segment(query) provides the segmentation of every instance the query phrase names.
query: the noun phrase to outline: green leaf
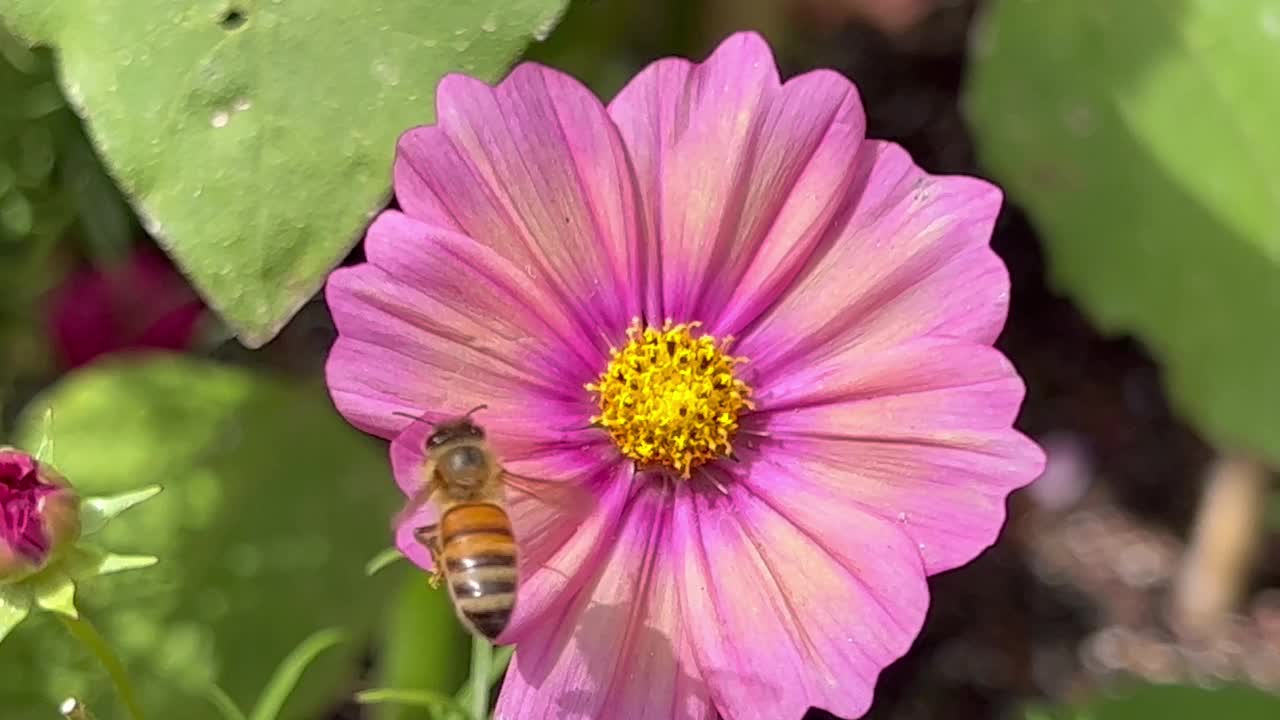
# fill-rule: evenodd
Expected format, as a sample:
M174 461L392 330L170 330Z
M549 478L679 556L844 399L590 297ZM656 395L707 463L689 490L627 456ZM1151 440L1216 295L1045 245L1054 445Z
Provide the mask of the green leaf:
M200 698L211 684L219 684L240 707L250 707L281 658L318 627L340 627L352 641L325 654L310 667L289 699L281 718L313 717L345 692L357 670L360 653L388 601L391 576L365 577L363 563L385 545L398 496L387 465L385 445L356 432L335 413L322 387L170 355L140 355L97 363L68 376L24 412L19 440L35 436L44 407L56 407L59 468L85 495L109 495L160 482L166 491L108 524L95 541L114 551L159 556L162 562L147 570L92 579L80 584L77 605L92 618L127 665L151 717L220 720L218 710ZM72 643L29 622L19 626L0 648L0 695L17 718L41 718L51 704L73 693L102 708L109 701L89 692L102 687L99 672Z
M287 699L296 687L305 670L324 652L339 645L344 639L342 631L330 628L315 633L308 637L284 659L267 683L260 698L251 713L249 720L276 720Z
M1135 334L1160 358L1176 407L1219 445L1255 451L1280 463L1280 338L1274 330L1280 307L1280 144L1274 141L1280 94L1271 69L1280 65L1280 8L1274 0L1077 0L1070 2L996 0L977 36L967 104L983 161L1042 230L1054 282L1071 294L1106 332Z
M390 688L406 688L449 697L461 686L467 675L469 636L456 619L451 601L445 588L430 588L424 571L404 572L399 591L383 629L377 679L380 685ZM372 716L377 720L426 720L439 718L417 707L400 703L381 705Z
M266 343L320 286L326 274L354 245L371 215L386 203L395 139L404 129L431 121L434 89L445 72L461 71L493 81L510 65L533 35L549 32L568 0L371 0L367 2L289 2L252 0L4 0L3 15L24 37L57 48L63 85L77 112L86 118L100 153L132 199L148 230L163 243L205 297L251 348Z
M452 697L428 690L416 689L380 688L358 692L355 697L356 702L361 704L418 709L433 713L428 717L437 717L443 720L466 719L467 715Z
M1208 718L1222 718L1232 720L1273 720L1280 716L1280 696L1272 695L1250 687L1234 686L1216 689L1171 685L1141 685L1095 699L1080 706L1054 709L1044 708L1028 708L1025 712L1026 720L1204 720Z
M248 720L243 712L229 696L221 688L216 685L210 685L204 693L210 704L218 710L223 720Z

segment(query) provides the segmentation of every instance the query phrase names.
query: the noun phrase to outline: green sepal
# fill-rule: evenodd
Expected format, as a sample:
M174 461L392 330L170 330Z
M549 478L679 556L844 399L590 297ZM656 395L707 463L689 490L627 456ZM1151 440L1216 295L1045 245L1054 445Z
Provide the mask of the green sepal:
M68 555L63 564L64 571L71 577L78 580L148 567L157 564L159 558L149 555L126 555L113 553L87 544L77 545Z
M30 596L26 588L10 586L0 586L0 643L19 624L27 617L30 611Z
M138 490L112 495L86 498L82 501L81 512L82 535L86 536L101 531L110 520L127 510L154 497L162 491L162 485L151 485Z
M75 605L75 583L71 578L61 574L57 574L49 577L43 577L37 582L32 584L31 591L36 605L43 610L64 615L73 618L79 618L79 613Z

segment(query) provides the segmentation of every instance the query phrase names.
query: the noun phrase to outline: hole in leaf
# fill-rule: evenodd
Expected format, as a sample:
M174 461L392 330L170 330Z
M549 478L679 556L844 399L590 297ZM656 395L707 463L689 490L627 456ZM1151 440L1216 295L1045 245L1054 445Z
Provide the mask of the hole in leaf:
M236 8L230 8L222 17L219 22L220 26L227 31L232 31L237 29L244 25L247 20L246 13Z

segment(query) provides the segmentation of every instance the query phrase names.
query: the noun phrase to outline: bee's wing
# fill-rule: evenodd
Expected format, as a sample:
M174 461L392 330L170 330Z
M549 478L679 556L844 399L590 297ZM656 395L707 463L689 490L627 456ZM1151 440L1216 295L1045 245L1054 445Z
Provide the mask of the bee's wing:
M432 495L437 488L434 480L423 484L410 496L401 510L393 517L392 529L398 528L430 501Z
M525 502L535 502L553 509L558 514L581 518L589 514L595 505L595 496L579 483L565 480L551 480L520 475L504 469L504 485L512 492L507 496L513 505Z

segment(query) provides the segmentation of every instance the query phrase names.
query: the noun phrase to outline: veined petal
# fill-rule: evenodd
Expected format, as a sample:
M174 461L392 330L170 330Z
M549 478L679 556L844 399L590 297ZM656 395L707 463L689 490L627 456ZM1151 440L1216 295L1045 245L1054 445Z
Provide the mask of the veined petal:
M1004 522L1006 495L1038 477L1044 467L1044 451L1011 427L1024 395L1024 386L1006 359L992 347L934 338L913 341L863 358L838 356L777 383L760 402L761 410L751 417L750 427L769 436L759 446L752 471L743 481L761 493L773 488L825 498L820 505L835 518L868 511L897 524L916 542L930 575L963 565L994 542ZM854 540L835 533L830 540L847 545Z
M505 681L495 715L500 720L523 718L558 718L566 720L709 720L715 716L685 637L687 623L676 602L676 579L670 546L670 495L651 483L633 494L604 557L594 564L589 582L566 597L558 615L532 626L519 647Z
M843 717L859 717L869 708L879 672L906 651L921 627L928 604L927 588L915 545L898 527L867 512L838 517L822 513L825 496L761 496L730 478L724 480L728 495L682 488L675 506L674 548L681 567L677 572L683 616L693 619L688 628L697 665L710 688L715 705L725 720L770 720L802 717L810 706L823 708Z
M997 188L979 179L957 176L932 176L923 172L898 145L867 140L854 163L870 168L870 174L859 190L844 225L833 232L830 242L776 305L764 313L751 328L743 332L735 351L752 359L752 371L767 379L792 367L808 366L849 350L868 352L916 337L938 335L990 344L1003 327L1008 307L1008 274L1001 260L989 248L989 238L1003 197Z
M542 302L536 284L496 253L464 236L421 224L397 212L384 213L370 229L368 240L370 263L337 270L330 276L326 294L339 334L325 369L336 406L356 427L390 438L409 422L394 413L428 414L428 421L459 415L479 405L489 405L485 418L503 438L567 439L591 415L590 398L582 386L596 371L595 347L574 333L565 315L556 313L552 304ZM530 423L526 418L530 406L558 419L554 422Z
M573 313L582 333L602 351L640 311L637 279L644 245L634 204L634 185L623 145L601 102L576 80L548 68L528 63L519 66L495 88L458 74L444 77L437 90L437 126L410 129L400 140L394 180L397 199L408 215L453 227L488 246L529 275L540 277L563 308Z
M867 168L853 162L865 135L865 116L856 88L844 77L832 71L818 70L794 78L785 83L768 112L761 120L763 127L753 153L754 167L748 179L748 196L737 232L739 249L725 259L724 268L717 268L697 313L708 321L710 332L721 337L738 334L787 291L850 208L849 198L868 177Z
M742 32L725 40L702 65L671 59L652 64L623 89L609 107L633 159L650 234L658 240L648 259L649 289L645 308L652 322L667 317L714 322L727 305L738 315L759 311L758 301L786 284L814 248L854 178L852 159L866 129L862 108L852 84L834 73L819 70L781 85L772 53L760 35Z
M533 359L531 371L567 386L594 376L604 359L592 342L579 334L573 315L556 301L551 290L536 277L502 257L498 252L466 236L417 221L402 213L388 210L375 219L366 236L365 249L369 263L383 270L418 294L405 295L416 313L439 327L456 325L450 320L462 314L486 334L473 340L524 364L526 356ZM456 336L472 328L457 328Z

